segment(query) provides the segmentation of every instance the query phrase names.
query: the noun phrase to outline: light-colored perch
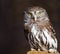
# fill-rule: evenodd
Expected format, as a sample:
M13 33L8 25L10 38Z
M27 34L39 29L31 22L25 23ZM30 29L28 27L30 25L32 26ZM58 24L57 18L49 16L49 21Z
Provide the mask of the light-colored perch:
M53 54L55 53L50 53L43 51L28 51L27 54Z

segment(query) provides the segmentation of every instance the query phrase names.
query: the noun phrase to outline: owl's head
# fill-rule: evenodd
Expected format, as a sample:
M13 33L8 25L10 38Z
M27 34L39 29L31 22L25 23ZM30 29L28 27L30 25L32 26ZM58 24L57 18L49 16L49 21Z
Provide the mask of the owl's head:
M24 23L27 24L31 23L32 21L32 23L35 22L36 23L37 22L41 23L39 22L45 21L49 21L48 15L45 9L41 7L30 7L23 13L25 13L24 16Z

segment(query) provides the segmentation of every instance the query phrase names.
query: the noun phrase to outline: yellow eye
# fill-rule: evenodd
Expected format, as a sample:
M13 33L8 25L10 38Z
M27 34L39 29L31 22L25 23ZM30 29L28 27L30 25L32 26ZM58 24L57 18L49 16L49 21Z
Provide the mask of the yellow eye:
M31 18L31 14L29 12L28 17Z
M41 16L41 12L39 12L38 11L37 16Z
M27 14L30 16L31 16L31 14Z
M28 16L31 17L32 15L32 13L28 13Z
M40 12L37 14L40 15L42 13Z

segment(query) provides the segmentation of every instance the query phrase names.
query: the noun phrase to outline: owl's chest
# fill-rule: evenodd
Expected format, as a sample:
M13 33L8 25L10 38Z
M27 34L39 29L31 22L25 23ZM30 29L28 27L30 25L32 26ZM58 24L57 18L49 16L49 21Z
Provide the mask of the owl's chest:
M40 39L42 32L40 28L35 24L34 24L31 29L32 36L30 37L34 37L30 39L33 39L36 43L37 40L40 41Z
M40 30L37 25L34 24L31 28L31 32L33 35L34 36L40 35L39 34Z
M52 33L52 32L47 29L47 27L41 26L38 27L35 23L31 28L31 32L33 37L39 39L43 38L41 39L47 41L47 39L50 43L51 42L50 39L51 41L52 39L53 43L55 38L52 38L54 37L54 33L52 37Z

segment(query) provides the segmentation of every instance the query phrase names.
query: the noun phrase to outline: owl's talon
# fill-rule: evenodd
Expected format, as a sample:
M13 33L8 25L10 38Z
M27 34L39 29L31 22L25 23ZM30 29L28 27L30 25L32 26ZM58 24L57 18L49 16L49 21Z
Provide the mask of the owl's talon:
M40 49L37 50L40 51Z
M31 48L31 51L35 51L35 49Z

